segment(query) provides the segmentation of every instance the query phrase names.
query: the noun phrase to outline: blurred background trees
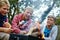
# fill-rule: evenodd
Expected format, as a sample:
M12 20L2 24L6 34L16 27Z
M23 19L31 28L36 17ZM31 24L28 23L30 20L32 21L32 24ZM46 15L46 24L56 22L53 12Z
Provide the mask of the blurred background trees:
M10 24L12 19L13 19L14 15L18 13L19 11L18 4L18 0L9 0L10 6L10 10L8 14L8 17Z
M24 11L24 10L27 6L31 6L34 10L33 17L34 15L33 19L37 18L42 22L44 21L49 14L52 14L53 15L54 10L52 13L50 12L56 8L60 8L60 0L8 0L10 4L10 10L8 14L9 21L11 24L12 18L13 20L14 15L18 14ZM57 14L59 14L60 14L60 11L58 9L57 12L58 10ZM56 15L56 16L57 18L58 15ZM55 12L54 15L55 16ZM45 10L42 10L43 9ZM40 20L40 19L41 19L42 20ZM56 21L56 23L57 23L57 22ZM60 17L60 16L59 16L59 17Z

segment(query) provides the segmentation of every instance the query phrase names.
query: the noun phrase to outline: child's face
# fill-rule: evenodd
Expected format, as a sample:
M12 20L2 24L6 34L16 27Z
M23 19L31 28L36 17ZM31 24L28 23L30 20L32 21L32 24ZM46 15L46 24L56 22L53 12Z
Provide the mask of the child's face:
M47 23L47 25L53 25L54 23L54 19L52 18L48 18Z
M26 9L24 13L25 15L25 19L30 19L32 15L31 11L28 9Z
M6 5L4 5L0 8L0 12L2 15L6 15L9 11L9 7Z

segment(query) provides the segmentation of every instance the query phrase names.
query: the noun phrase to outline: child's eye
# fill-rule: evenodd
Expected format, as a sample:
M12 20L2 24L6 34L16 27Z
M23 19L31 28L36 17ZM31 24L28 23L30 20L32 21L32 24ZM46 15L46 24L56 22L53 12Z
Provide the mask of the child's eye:
M10 9L4 8L2 9L6 10L8 10Z
M5 10L6 10L6 8L2 8Z

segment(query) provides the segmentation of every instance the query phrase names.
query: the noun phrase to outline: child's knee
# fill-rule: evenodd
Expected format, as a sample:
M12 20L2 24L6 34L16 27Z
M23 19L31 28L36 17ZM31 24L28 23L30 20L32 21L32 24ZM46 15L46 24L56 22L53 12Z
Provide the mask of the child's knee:
M9 34L5 34L4 40L9 40L10 35Z

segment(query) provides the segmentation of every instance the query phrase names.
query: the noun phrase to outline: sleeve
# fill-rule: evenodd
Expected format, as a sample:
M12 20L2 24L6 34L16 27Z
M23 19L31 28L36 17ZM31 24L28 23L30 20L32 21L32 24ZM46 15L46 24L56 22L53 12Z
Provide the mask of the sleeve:
M52 35L51 40L56 40L57 35L58 31L57 25L54 29L55 29Z
M20 33L20 28L19 30L17 23L18 25L18 15L15 15L12 21L12 28L14 33Z
M46 25L44 24L40 24L40 29L43 34L43 31Z

